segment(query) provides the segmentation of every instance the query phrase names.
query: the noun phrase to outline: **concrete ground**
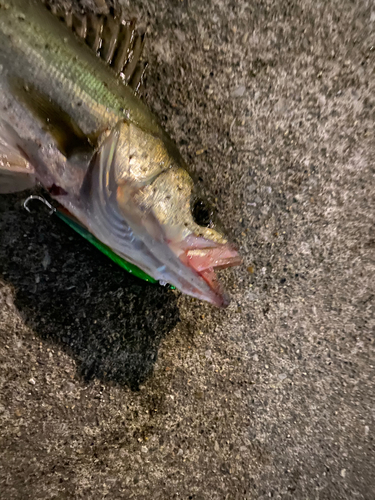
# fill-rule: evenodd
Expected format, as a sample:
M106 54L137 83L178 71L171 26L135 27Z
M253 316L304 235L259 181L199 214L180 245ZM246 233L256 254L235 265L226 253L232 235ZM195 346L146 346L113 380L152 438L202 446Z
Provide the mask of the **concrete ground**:
M243 267L220 273L234 300L224 312L169 290L136 280L118 268L58 220L42 211L30 216L20 206L25 194L0 197L0 434L0 498L5 499L226 499L375 500L374 392L375 204L375 6L373 1L327 0L230 0L159 0L128 0L125 7L148 27L146 54L150 63L146 97L208 188L224 224L231 229L245 260Z

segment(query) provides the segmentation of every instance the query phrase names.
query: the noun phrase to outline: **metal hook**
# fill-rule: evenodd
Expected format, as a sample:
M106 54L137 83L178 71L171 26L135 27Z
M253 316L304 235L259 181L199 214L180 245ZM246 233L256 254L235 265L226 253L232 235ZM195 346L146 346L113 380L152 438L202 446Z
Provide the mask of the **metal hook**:
M29 211L27 212L31 213L31 211L28 206L29 202L33 200L37 200L41 202L46 206L49 208L49 215L52 215L56 210L46 199L41 196L35 195L31 195L24 201L23 205L26 211Z

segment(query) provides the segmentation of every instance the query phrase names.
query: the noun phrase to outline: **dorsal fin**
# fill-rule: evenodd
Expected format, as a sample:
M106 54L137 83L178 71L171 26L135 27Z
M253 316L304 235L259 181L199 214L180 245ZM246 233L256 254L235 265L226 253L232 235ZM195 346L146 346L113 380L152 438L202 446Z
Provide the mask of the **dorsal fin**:
M144 33L136 29L135 24L135 20L126 21L122 15L100 15L92 13L67 11L59 7L52 5L46 0L45 4L50 11L80 37L84 40L89 47L112 68L123 81L132 87L134 91L138 93L143 82L144 75L147 64L142 59L142 55L144 44Z

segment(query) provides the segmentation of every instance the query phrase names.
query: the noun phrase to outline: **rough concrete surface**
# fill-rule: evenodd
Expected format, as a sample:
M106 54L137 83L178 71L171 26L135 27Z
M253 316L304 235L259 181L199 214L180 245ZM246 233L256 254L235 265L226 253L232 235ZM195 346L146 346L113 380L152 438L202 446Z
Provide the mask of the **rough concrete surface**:
M0 197L0 382L0 498L5 499L267 499L375 499L374 396L375 200L375 6L373 1L326 0L254 1L137 0L125 3L126 10L147 26L147 56L149 64L146 100L162 120L212 196L224 224L231 229L245 259L243 267L220 273L234 300L224 312L174 292L138 281L118 268L58 220L42 211L30 216L20 207L25 194Z

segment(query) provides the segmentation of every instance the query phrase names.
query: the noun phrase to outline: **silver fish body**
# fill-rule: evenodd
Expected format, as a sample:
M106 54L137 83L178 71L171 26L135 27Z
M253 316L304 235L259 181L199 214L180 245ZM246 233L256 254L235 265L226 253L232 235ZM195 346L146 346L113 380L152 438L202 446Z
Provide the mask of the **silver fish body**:
M186 169L186 165L176 147L152 113L127 85L76 35L37 0L0 0L0 192L11 192L13 177L16 189L24 189L38 181L75 217L95 236L121 256L142 269L156 279L171 283L184 292L219 306L226 305L228 301L216 279L214 269L237 265L240 261L237 252L210 221L204 226L196 223L192 213L192 200L196 196L193 182Z

